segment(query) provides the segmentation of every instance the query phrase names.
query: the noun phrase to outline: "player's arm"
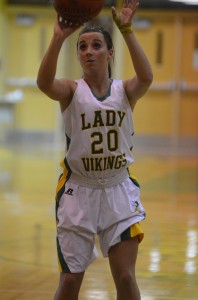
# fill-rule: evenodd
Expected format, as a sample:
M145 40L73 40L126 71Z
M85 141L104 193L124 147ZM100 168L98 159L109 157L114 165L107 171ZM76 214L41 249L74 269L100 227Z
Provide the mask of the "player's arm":
M123 81L123 85L126 93L128 97L132 110L133 110L136 103L138 99L142 97L146 92L151 84L153 79L153 76L150 64L143 50L137 40L131 28L131 23L137 9L139 5L139 0L124 0L123 6L118 17L116 13L115 8L112 8L112 12L114 20L121 32L128 48L132 61L133 66L136 74L136 76Z
M57 20L54 29L54 33L51 42L43 59L40 66L37 77L37 84L40 90L52 99L60 102L61 108L63 110L68 106L75 90L76 86L75 82L71 80L65 79L59 79L55 78L56 74L58 58L60 51L65 39L78 28L77 26L71 27L63 28L62 29Z
M124 88L128 97L132 110L133 110L136 103L139 98L140 98L146 93L152 82L153 78L152 70L149 62L143 50L139 44L134 34L132 33L124 35L124 38L128 47L132 61L136 76L127 80L123 81Z

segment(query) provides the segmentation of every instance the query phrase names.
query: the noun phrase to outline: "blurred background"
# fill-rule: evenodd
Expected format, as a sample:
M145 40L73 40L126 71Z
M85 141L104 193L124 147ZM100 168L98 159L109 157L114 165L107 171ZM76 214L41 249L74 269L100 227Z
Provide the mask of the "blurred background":
M145 240L141 246L137 274L143 300L166 300L170 299L185 300L198 300L198 222L198 63L198 0L140 0L140 7L133 22L133 27L136 35L151 63L154 75L154 81L149 91L138 104L134 113L135 129L135 141L134 154L136 162L133 169L140 181L142 189L142 199L148 215L145 227ZM54 196L57 179L60 173L59 162L64 156L65 139L59 105L49 99L39 91L36 85L36 78L39 66L52 36L56 14L50 0L0 0L0 296L2 300L21 299L52 299L58 278L55 242ZM128 51L118 30L112 22L110 6L121 7L122 1L106 0L102 12L93 20L109 30L113 38L115 50L115 59L112 68L114 78L125 79L134 74ZM107 266L108 262L100 258L96 264L91 266L87 274L80 299L115 299L114 289ZM81 77L81 70L76 57L76 46L77 32L66 40L61 52L58 65L57 76L75 79Z
M198 21L198 1L142 0L133 25L136 34L152 65L154 76L154 81L150 91L138 105L135 114L137 144L145 147L152 146L168 151L176 150L182 152L196 151L198 146ZM57 104L47 100L36 87L36 78L39 65L52 36L55 14L49 0L38 1L34 0L1 0L0 13L0 121L1 128L0 135L0 141L12 143L19 142L62 142L62 122ZM105 6L100 15L93 21L101 23L111 32L114 42L116 56L113 68L113 77L126 79L133 72L129 54L118 31L112 22L110 11L110 6L115 5L119 8L122 1L105 1ZM81 74L80 66L77 61L75 48L77 33L65 42L59 62L58 77L66 76L70 78L79 78Z

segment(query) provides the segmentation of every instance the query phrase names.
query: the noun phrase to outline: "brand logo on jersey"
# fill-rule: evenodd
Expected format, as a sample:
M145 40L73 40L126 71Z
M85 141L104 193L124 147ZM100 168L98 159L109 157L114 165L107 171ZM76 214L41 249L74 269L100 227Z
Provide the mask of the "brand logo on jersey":
M71 196L73 196L73 192L74 190L70 188L64 193Z

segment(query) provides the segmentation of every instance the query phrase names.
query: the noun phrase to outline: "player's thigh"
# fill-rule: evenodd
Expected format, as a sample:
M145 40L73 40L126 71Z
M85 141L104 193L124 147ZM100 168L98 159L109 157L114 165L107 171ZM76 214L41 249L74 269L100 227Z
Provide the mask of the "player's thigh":
M122 241L119 243L115 245L110 248L108 256L109 258L109 262L111 269L113 275L120 274L124 272L131 271L135 273L135 266L137 258L138 249L139 243L139 238L140 237L136 236L129 239Z

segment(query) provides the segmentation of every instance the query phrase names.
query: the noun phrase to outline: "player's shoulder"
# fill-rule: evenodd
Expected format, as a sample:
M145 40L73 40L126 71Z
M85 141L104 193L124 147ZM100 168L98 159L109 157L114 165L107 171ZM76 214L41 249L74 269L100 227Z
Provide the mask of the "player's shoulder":
M62 113L68 107L71 102L77 88L77 84L75 80L72 80L63 78L63 79L60 80L62 84L62 99L59 100Z
M124 83L122 79L112 79L111 88L112 86L112 92L117 93L117 95L122 96L124 93L125 95L124 84Z
M120 89L123 89L123 80L122 79L118 79L115 78L111 79L112 83L111 82L112 87Z
M63 85L67 90L70 89L68 90L76 92L75 91L77 87L77 83L76 80L66 79L67 78L62 78L61 81Z

